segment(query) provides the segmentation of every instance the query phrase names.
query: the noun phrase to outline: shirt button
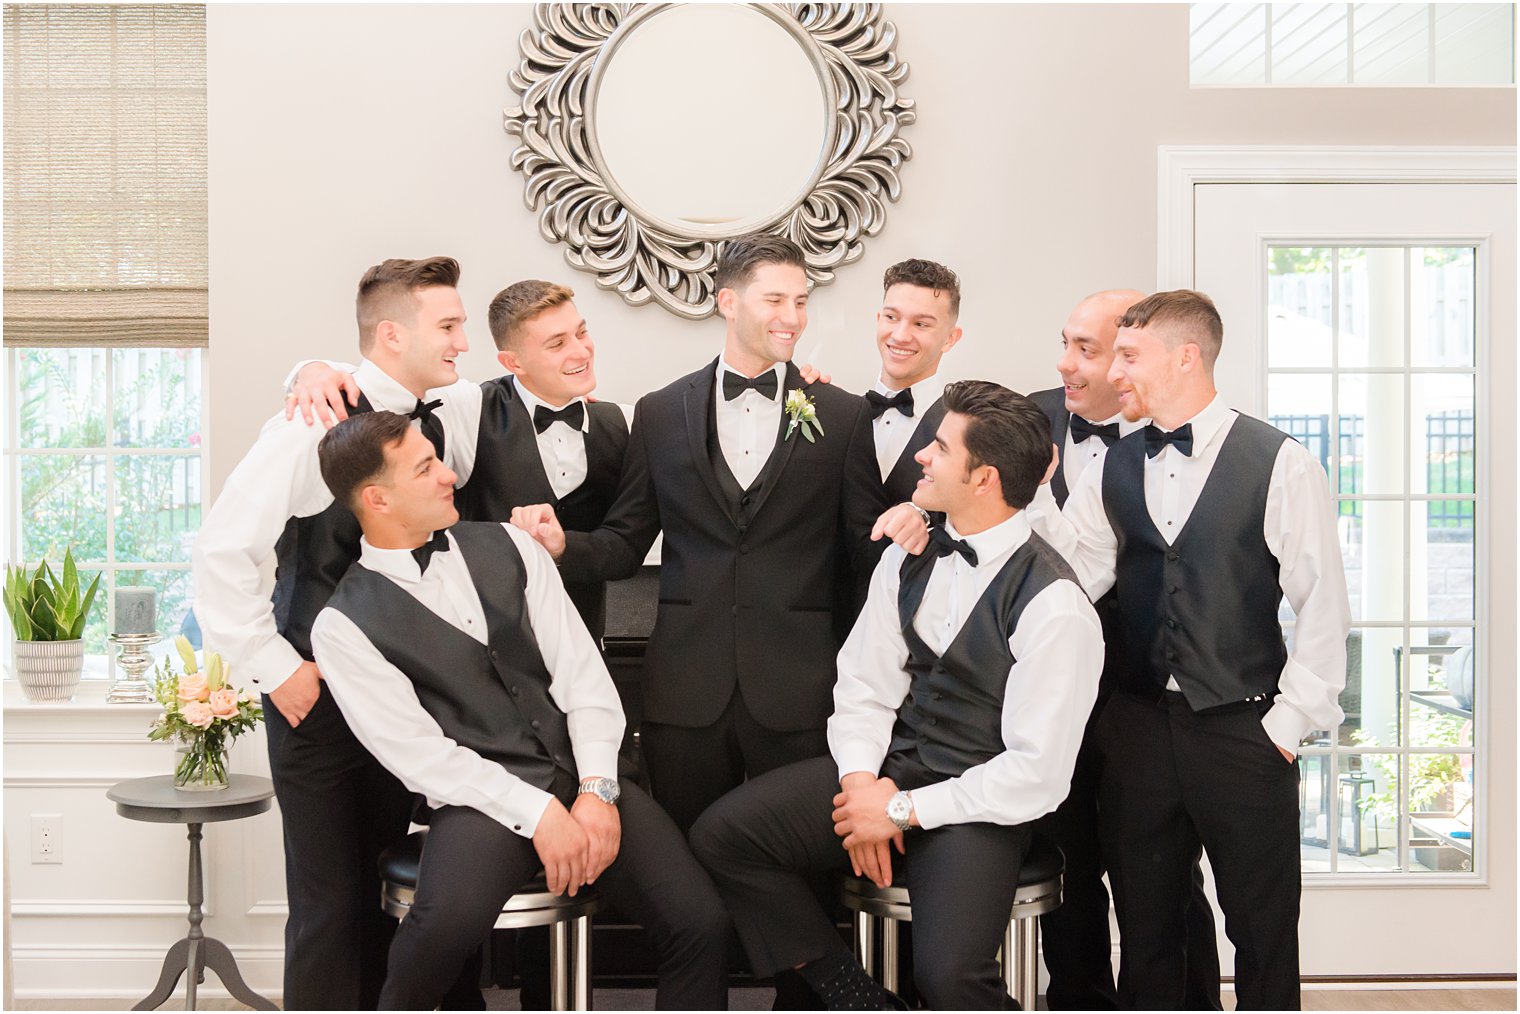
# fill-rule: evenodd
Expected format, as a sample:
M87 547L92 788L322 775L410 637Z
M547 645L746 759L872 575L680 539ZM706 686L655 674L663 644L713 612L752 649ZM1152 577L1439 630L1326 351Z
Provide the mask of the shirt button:
M523 827L519 824L513 824L513 831L521 831Z

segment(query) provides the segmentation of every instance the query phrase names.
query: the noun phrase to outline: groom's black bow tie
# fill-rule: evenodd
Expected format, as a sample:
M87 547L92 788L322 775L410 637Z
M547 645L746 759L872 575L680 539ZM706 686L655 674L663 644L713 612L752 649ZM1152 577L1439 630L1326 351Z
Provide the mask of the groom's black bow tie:
M874 390L866 392L865 396L870 405L871 414L873 420L877 419L889 409L896 408L905 416L911 418L914 414L914 406L911 388L904 388L891 397L882 394Z
M420 431L431 441L438 457L442 460L444 452L444 428L441 420L433 411L442 405L442 399L424 402L419 398L407 418L420 420Z
M970 566L975 567L978 563L978 558L975 551L967 541L957 539L950 535L944 527L933 527L930 532L931 547L937 557L942 558L953 553L960 553Z
M1160 454L1167 444L1173 444L1184 456L1190 456L1193 448L1193 434L1190 422L1168 432L1164 432L1152 424L1145 426L1144 437L1147 457L1152 458Z
M778 389L778 381L774 370L769 370L752 379L746 378L739 374L725 370L723 378L722 387L725 400L735 400L747 389L751 389L768 399L775 399Z
M1100 425L1092 423L1079 415L1071 414L1069 427L1074 443L1082 443L1093 436L1097 436L1103 442L1106 447L1111 447L1120 437L1120 428L1118 423L1113 423Z
M584 403L578 400L557 411L543 405L535 406L533 417L536 433L542 433L556 421L563 422L578 431L583 426L585 414Z
M415 548L411 552L418 565L420 574L425 574L432 555L436 552L447 552L450 548L445 530L436 532L431 540L422 546Z

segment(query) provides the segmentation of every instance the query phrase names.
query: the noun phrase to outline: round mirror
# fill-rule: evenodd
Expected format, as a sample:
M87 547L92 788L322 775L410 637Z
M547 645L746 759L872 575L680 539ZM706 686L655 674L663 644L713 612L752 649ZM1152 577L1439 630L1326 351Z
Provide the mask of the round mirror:
M791 210L812 189L826 161L832 108L830 79L815 43L788 14L746 5L691 5L653 5L627 21L598 56L587 93L588 134L608 188L645 221L679 235L730 237L760 228Z

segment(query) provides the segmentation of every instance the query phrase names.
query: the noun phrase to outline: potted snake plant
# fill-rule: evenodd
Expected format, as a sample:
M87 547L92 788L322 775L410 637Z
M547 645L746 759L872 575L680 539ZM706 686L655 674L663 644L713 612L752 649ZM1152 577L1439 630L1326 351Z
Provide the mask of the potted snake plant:
M30 575L24 568L6 566L3 598L14 631L13 671L27 698L33 701L61 701L71 699L83 673L83 630L100 581L99 574L81 595L78 573L70 550L65 555L61 578L55 575L44 560Z

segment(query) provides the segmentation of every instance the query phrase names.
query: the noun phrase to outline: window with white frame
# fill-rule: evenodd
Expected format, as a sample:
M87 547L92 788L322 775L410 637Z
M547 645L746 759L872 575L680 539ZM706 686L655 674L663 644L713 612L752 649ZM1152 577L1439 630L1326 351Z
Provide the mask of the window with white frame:
M205 11L200 5L5 5L4 318L7 559L29 567L47 559L56 567L70 547L86 581L97 571L104 575L85 633L88 676L108 673L107 634L117 585L151 585L159 591L159 627L167 639L185 628L190 606L189 548L199 523L203 494L204 379L207 337L207 251Z
M1270 422L1301 440L1325 465L1336 507L1353 617L1341 727L1312 734L1301 754L1301 847L1306 872L1466 873L1474 869L1474 849L1481 840L1474 716L1483 708L1480 572L1485 557L1480 458L1485 420L1474 391L1477 372L1476 249L1473 245L1279 246L1266 249L1268 409ZM1285 635L1292 638L1293 615L1284 602Z
M1336 86L1509 85L1514 83L1514 5L1462 3L1278 3L1274 4L1203 3L1189 5L1190 83L1195 86Z

